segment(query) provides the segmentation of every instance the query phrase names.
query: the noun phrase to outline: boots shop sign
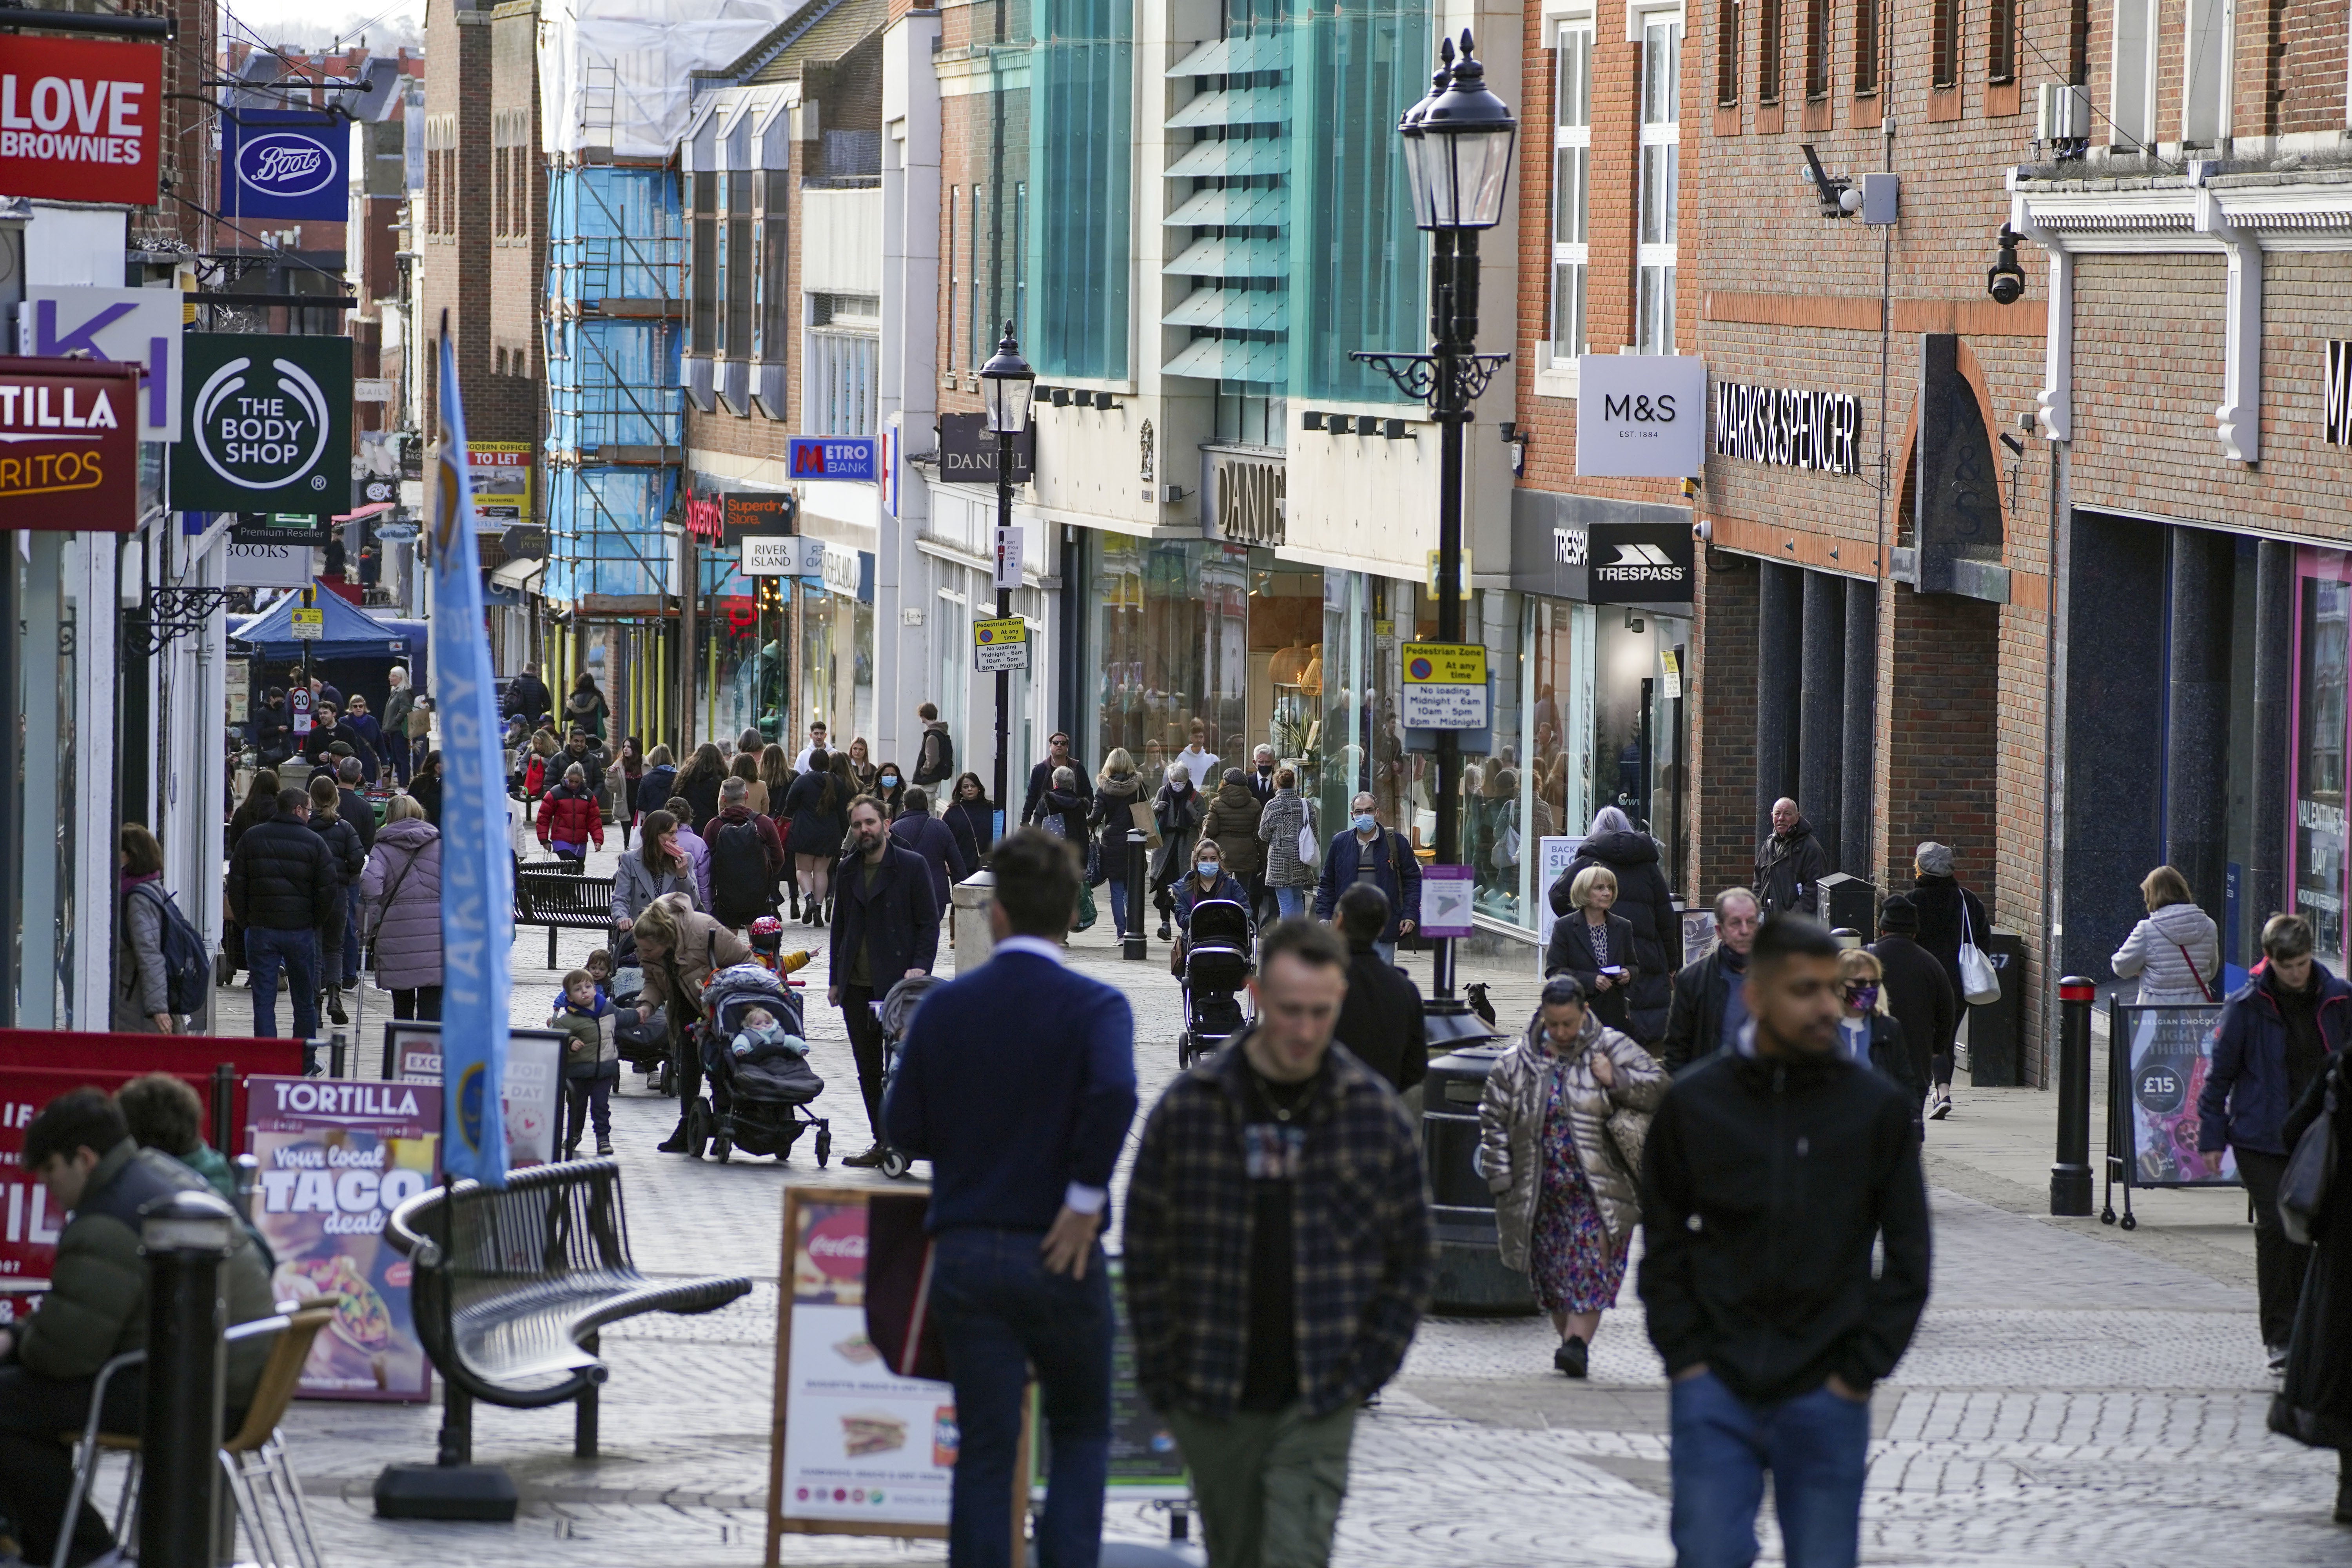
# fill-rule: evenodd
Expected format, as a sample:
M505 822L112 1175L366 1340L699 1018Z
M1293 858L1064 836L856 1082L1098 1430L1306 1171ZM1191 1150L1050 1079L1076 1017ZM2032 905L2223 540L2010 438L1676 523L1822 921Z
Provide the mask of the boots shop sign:
M158 126L161 108L161 48L158 45L57 38L12 34L0 38L0 191L29 197L152 206L158 200Z

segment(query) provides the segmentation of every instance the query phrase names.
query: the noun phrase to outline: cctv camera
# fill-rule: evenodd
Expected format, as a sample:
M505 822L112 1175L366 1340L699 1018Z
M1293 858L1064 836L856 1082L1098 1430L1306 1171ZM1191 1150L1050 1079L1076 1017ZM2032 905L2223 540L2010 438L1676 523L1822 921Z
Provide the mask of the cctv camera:
M1713 523L1709 519L1698 519L1694 525L1694 535L1696 542L1703 545L1712 543Z
M2026 279L2017 258L2017 247L2021 237L2005 224L1997 237L1999 255L1997 261L1988 271L1987 290L1995 302L2005 306L2015 303L2025 293Z
M1850 187L1840 192L1837 204L1845 214L1853 215L1861 212L1864 205L1864 195L1861 191Z

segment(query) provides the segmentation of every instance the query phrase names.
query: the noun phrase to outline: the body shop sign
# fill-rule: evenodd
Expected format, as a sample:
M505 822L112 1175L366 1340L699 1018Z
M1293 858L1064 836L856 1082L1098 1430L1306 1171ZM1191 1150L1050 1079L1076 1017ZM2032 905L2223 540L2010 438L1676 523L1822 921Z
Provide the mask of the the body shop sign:
M221 205L227 216L347 221L349 198L341 162L349 132L342 124L325 115L313 112L237 109L222 112Z
M0 192L38 198L150 205L157 202L162 47L158 45L57 38L11 34L0 37Z
M1579 359L1577 472L1587 477L1686 478L1704 473L1706 417L1705 361L1695 356L1587 354Z
M175 509L279 512L330 515L351 511L352 342L348 338L188 334L184 341L184 433L172 462L172 504Z
M128 532L138 521L138 366L89 360L0 358L0 529Z

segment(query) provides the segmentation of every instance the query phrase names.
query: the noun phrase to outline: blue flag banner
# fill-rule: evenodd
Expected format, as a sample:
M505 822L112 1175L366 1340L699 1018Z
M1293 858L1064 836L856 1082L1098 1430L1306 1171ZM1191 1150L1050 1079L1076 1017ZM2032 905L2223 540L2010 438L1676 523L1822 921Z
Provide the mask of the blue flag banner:
M437 458L431 479L432 543L431 676L445 766L442 816L441 901L446 974L441 1028L444 1081L444 1166L448 1175L502 1188L507 1172L503 1087L509 1031L512 879L497 696L488 640L478 545L468 485L467 444L460 393L445 311L440 338Z

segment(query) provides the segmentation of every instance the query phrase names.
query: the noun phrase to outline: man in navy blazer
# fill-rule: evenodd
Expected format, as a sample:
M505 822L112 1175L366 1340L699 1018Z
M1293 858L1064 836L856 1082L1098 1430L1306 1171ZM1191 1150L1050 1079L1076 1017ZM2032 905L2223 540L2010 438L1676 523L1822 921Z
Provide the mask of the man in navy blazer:
M1062 942L1079 893L1079 871L1069 845L1037 829L1020 828L992 849L994 952L987 963L926 994L911 1021L885 1108L890 1143L932 1163L933 1191L926 1225L936 1240L931 1306L954 1387L961 1441L952 1489L950 1550L952 1568L998 1568L1011 1561L1013 1482L1027 1367L1034 1366L1051 1439L1052 1470L1037 1541L1042 1568L1094 1568L1098 1557L1110 1436L1112 1304L1099 1235L1106 1216L1108 1184L1138 1104L1131 1008L1120 992L1065 967Z

